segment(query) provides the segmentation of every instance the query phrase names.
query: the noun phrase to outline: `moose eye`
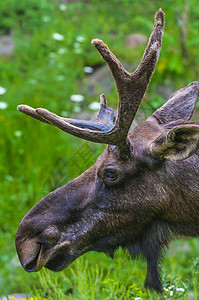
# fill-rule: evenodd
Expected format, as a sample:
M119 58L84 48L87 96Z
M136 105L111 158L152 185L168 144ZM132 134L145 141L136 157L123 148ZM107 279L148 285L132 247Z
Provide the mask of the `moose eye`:
M110 180L108 181L113 181L117 179L117 175L116 171L112 170L106 170L105 173L105 179Z

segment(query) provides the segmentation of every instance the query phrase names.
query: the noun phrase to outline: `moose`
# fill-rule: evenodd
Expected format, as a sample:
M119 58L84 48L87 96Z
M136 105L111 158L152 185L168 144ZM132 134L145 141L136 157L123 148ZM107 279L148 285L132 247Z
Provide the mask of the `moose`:
M57 127L61 130L80 138L94 142L107 144L104 152L100 155L95 164L74 180L48 194L33 207L21 221L16 234L16 249L22 266L28 272L38 272L43 266L54 271L61 271L80 256L89 251L103 252L113 258L115 250L121 247L128 250L133 260L142 256L147 262L147 273L145 281L145 287L162 292L161 272L161 260L171 240L176 236L199 237L199 191L198 187L199 177L199 121L190 121L194 110L199 93L199 82L193 82L171 95L167 102L153 113L146 121L140 124L135 129L130 130L131 125L148 85L158 60L161 47L164 28L164 12L160 8L156 13L154 26L141 62L134 72L130 73L126 70L104 42L99 39L95 39L91 42L108 65L114 79L119 97L118 112L116 118L112 109L107 106L104 94L100 96L100 110L95 120L79 120L60 117L42 108L34 109L26 105L19 105L18 110L40 121Z

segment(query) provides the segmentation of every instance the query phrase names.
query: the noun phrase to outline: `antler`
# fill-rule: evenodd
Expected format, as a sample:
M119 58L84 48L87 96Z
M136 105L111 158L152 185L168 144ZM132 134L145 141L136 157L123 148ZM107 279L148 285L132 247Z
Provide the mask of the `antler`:
M164 13L160 8L156 14L154 27L144 54L140 64L133 74L125 70L123 66L102 40L96 39L92 41L93 46L96 48L111 70L119 96L118 115L116 121L112 109L107 107L105 96L101 94L100 110L97 118L91 121L75 120L60 117L43 108L34 109L25 105L19 105L18 110L38 120L55 126L68 133L87 140L95 142L108 144L117 146L117 151L120 156L129 156L131 152L130 147L130 143L127 137L128 133L130 127L143 97L155 68L160 52L164 27Z

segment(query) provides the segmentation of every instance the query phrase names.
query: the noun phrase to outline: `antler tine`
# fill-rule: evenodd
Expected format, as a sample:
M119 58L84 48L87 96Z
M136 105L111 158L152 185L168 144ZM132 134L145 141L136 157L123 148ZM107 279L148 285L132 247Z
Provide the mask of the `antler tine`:
M107 107L106 103L106 99L103 93L100 97L100 109L97 118L94 120L89 121L64 118L52 113L45 109L39 108L35 109L29 106L25 105L19 105L17 108L19 111L36 119L45 123L55 126L68 133L81 138L95 142L108 144L108 138L113 145L114 143L114 135L112 138L110 135L111 130L114 126L115 117L112 109Z
M45 123L53 125L45 119L40 116L36 113L36 109L33 108L27 105L18 105L17 108L18 111L22 112L27 115L32 117L40 121Z
M140 64L133 74L126 71L120 62L104 43L98 39L94 39L92 43L101 55L108 65L114 78L119 96L118 115L116 121L112 109L106 106L106 100L104 95L101 95L100 110L96 119L91 121L76 120L63 118L56 115L43 108L34 109L25 105L18 106L18 110L38 120L55 126L68 133L81 138L95 142L108 144L117 146L115 147L116 153L123 157L129 157L131 154L130 143L127 138L128 132L137 110L149 83L151 77L155 69L161 47L163 31L164 29L164 14L160 8L155 17L155 22L152 33L150 37L149 42Z
M118 130L120 136L122 135L123 137L127 136L128 132L138 108L146 90L152 75L155 69L156 64L158 60L161 47L162 39L164 28L164 12L160 8L156 14L155 18L155 22L151 36L150 36L148 44L140 64L134 73L130 73L126 70L115 56L109 49L107 45L102 42L104 41L97 39L93 39L92 43L101 55L108 65L111 71L114 78L119 96L118 115L115 126L114 130Z

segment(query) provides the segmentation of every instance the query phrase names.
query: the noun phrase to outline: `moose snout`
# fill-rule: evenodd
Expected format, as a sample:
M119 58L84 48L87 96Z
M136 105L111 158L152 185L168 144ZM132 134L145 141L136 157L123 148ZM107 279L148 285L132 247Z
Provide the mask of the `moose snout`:
M41 251L41 245L35 242L37 241L33 240L20 240L20 239L16 237L16 248L19 259L21 264L25 270L29 272L34 271L39 268L38 267L39 255Z
M49 256L51 255L51 251L57 243L60 237L59 231L56 226L50 226L34 237L30 237L27 233L26 235L27 230L25 228L28 226L22 222L20 225L16 234L15 241L17 253L21 264L27 272L35 272L40 270L45 264L48 260ZM28 227L30 230L29 226Z

